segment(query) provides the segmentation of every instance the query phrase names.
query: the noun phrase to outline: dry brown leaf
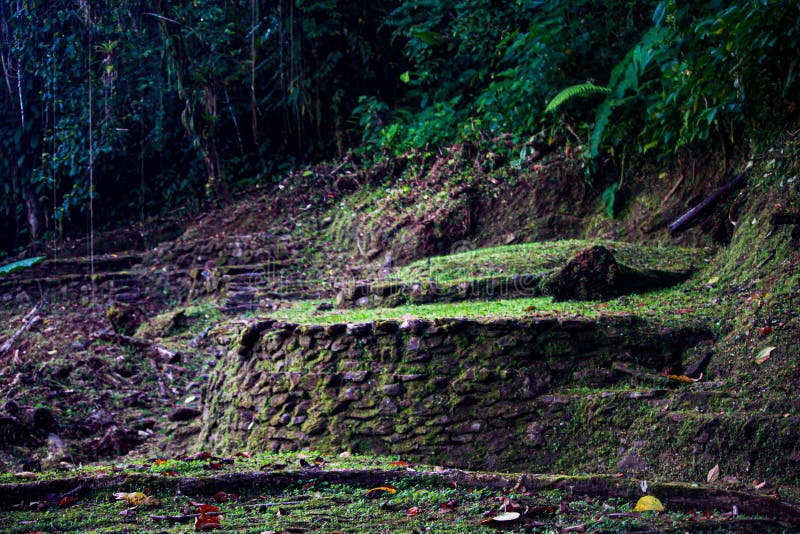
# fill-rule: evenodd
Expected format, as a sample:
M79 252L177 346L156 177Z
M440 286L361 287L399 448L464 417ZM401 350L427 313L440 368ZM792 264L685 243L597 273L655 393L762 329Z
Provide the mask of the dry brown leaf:
M707 475L707 483L710 484L716 481L719 477L720 473L720 469L719 464L716 464L715 466L710 469Z

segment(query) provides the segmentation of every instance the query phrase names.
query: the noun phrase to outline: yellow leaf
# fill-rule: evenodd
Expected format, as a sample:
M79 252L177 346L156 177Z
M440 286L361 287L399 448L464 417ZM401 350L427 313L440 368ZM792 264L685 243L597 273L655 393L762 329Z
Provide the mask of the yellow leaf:
M141 492L133 492L129 493L123 492L113 493L117 501L123 501L132 506L138 506L142 505L151 506L156 506L160 505L160 501Z
M667 378L675 381L687 383L692 383L698 380L696 380L684 375L667 375Z
M664 511L664 507L662 503L655 497L651 496L645 496L639 499L634 509L635 512L639 512L654 511L659 512Z

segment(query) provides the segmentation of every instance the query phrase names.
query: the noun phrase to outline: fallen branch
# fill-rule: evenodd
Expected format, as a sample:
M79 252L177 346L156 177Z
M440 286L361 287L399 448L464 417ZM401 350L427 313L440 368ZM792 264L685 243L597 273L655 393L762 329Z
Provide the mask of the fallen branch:
M41 320L40 316L36 315L40 307L39 303L29 312L23 317L21 326L0 346L0 357L4 356L13 346L21 335L28 329L40 322Z
M679 178L670 190L665 196L662 200L661 205L663 207L676 191L683 181L684 180L684 176L682 173Z
M743 172L718 189L694 207L682 215L672 223L669 226L670 233L675 233L684 227L706 209L712 205L722 196L738 186L745 180L747 175Z
M146 349L151 351L155 357L171 361L178 361L179 353L161 346L146 339L121 334L114 332L109 328L98 333L93 334L91 338L99 340L139 349Z

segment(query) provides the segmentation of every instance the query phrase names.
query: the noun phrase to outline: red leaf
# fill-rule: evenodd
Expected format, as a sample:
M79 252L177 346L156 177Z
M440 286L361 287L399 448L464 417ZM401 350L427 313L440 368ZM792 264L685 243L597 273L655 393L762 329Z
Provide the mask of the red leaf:
M420 508L415 506L416 507L409 508L407 512L407 516L409 517L413 517L419 515L420 512Z
M393 461L389 463L389 466L398 467L408 467L409 463L405 461L401 460L397 460L399 461Z
M78 498L74 496L66 496L64 497L58 501L58 505L62 507L68 507L74 504L78 501Z
M206 531L218 529L222 528L219 517L217 516L211 516L200 513L202 514L195 519L194 526L196 531Z
M202 515L212 513L216 513L220 511L219 507L213 505L203 504L197 503L197 512Z
M454 500L450 500L450 501L441 504L440 507L442 511L449 512L455 510L458 506L458 501Z

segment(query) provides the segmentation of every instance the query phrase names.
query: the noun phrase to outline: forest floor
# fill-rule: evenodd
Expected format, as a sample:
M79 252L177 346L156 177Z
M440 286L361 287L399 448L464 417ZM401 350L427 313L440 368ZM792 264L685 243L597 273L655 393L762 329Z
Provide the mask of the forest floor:
M53 254L44 263L1 279L0 382L5 398L0 416L1 528L7 532L120 531L184 532L193 524L201 530L300 532L470 532L497 528L531 532L638 531L790 531L798 521L800 451L769 434L800 417L792 386L800 375L796 344L798 332L796 227L797 189L789 168L758 168L747 187L726 197L682 234L671 236L665 225L712 192L719 179L689 180L688 164L644 178L630 190L618 219L609 219L598 199L601 190L576 179L576 162L557 153L516 170L491 169L472 148L460 146L436 157L395 159L362 168L351 162L309 167L267 190L253 190L228 207L201 214L157 244L140 231L134 245L109 233L105 253L91 258L79 246ZM652 440L659 453L650 472L629 471L610 455L600 476L584 478L577 459L563 478L524 474L483 474L440 468L404 458L354 455L347 451L264 452L266 448L212 455L196 442L202 426L207 381L230 346L230 332L266 317L304 324L446 317L594 316L609 313L631 314L678 323L701 322L714 332L713 358L704 364L702 381L684 386L696 398L713 398L704 409L691 404L685 412L712 412L713 421L685 439L703 452L691 458L670 456L671 435ZM428 303L405 300L401 305L330 309L341 292L364 281L379 284L435 279L440 285L555 268L588 245L612 247L620 262L640 268L693 269L692 278L671 289L580 303L555 303L546 294ZM629 387L673 390L668 378L655 371L627 376ZM661 497L666 512L637 509L639 496ZM710 428L719 448L714 451L698 436ZM685 363L695 363L705 351L700 347ZM704 171L712 177L718 167L707 162ZM728 412L735 425L714 411Z

